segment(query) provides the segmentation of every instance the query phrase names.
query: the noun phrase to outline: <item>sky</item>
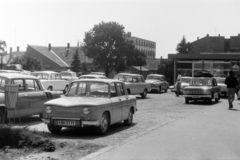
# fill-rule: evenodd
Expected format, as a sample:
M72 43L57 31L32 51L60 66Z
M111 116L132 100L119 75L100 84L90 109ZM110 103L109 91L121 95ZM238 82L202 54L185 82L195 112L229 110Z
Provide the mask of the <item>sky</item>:
M83 42L85 33L101 22L116 22L125 27L125 32L131 32L132 36L156 42L156 58L167 58L168 54L172 54L176 53L177 44L181 41L184 35L187 42L192 42L196 41L198 37L202 38L209 34L209 36L223 36L226 38L240 34L240 0L0 0L0 40L7 42L7 53L11 46L15 52L18 45L21 51L26 51L27 45L48 46L49 42L53 46L67 46L67 42L72 46L77 46L78 41Z

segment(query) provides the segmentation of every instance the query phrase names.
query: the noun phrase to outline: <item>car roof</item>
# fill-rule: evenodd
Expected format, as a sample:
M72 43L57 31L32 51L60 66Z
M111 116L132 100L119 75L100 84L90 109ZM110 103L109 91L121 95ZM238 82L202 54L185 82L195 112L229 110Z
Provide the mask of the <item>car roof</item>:
M11 79L16 78L27 78L36 79L40 79L36 77L35 76L23 74L15 73L0 73L0 77L3 77Z
M61 73L77 73L73 71L60 71L62 72L58 72Z
M59 72L51 71L34 71L31 73L57 73Z
M137 76L135 75L139 76L140 74L127 73L119 73L115 75L128 75L135 76L133 75Z
M107 76L101 75L96 75L92 74L88 74L86 75L81 75L80 78L83 77L105 77Z
M73 81L74 82L84 81L85 82L101 82L108 83L117 82L124 83L124 82L114 79L81 79Z
M163 76L165 75L159 74L150 74L147 76Z

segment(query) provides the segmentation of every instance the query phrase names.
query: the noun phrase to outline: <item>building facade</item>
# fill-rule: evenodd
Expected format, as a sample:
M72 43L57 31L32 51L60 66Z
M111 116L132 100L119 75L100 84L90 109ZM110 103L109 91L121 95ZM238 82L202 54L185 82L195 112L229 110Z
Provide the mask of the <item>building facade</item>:
M136 37L132 37L131 34L131 32L129 32L125 35L125 39L126 39L133 42L133 46L134 45L136 49L145 53L147 59L155 59L156 53L156 42L155 42L148 40Z
M168 54L168 58L174 60L174 80L176 80L176 76L178 72L185 76L194 76L195 73L201 70L206 70L212 74L216 77L226 77L230 70L234 71L236 77L240 74L240 69L239 65L240 59L240 33L236 36L232 36L228 39L219 35L211 37L208 35L200 39L198 37L196 41L191 43L192 47L192 53L186 54Z

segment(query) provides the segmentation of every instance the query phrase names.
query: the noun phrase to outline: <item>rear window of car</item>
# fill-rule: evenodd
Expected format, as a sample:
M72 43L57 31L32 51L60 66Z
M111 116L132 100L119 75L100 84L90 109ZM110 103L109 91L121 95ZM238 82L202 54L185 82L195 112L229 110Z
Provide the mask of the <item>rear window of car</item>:
M133 76L127 75L117 75L112 79L116 79L124 82L132 82L133 80Z
M192 80L191 78L190 85L191 86L212 86L212 79L206 78L193 78Z

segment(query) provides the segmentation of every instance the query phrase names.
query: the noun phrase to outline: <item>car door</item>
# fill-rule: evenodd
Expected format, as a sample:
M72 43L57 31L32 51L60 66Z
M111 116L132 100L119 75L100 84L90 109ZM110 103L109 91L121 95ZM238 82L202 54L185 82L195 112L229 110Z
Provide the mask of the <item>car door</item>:
M146 85L146 84L143 77L141 76L137 76L138 86L137 84L138 93L141 93L139 94L143 93L144 89L145 91Z
M119 98L122 104L121 113L121 120L123 120L127 119L129 111L130 106L129 102L131 102L127 99L129 99L128 95L125 89L124 88L123 84L121 83L116 83L117 89L119 96Z
M118 90L117 92L117 87L115 83L111 83L110 86L111 99L112 105L112 111L111 122L114 123L119 122L121 120L122 108L122 104L120 96Z
M62 79L61 75L59 74L58 74L54 73L56 74L52 74L52 78L53 84L54 88L53 86L54 90L60 91L64 90L66 85L68 82L68 81Z
M27 87L27 91L30 104L29 107L29 114L33 115L34 114L38 114L42 113L43 103L47 101L47 97L40 85L38 81L34 79L26 79L25 82Z
M15 107L17 107L19 111L19 115L21 116L25 116L29 115L29 106L30 104L28 92L26 92L26 87L23 79L12 79L11 83L13 84L17 84L19 86L18 93L17 106ZM11 112L9 116L11 117Z

